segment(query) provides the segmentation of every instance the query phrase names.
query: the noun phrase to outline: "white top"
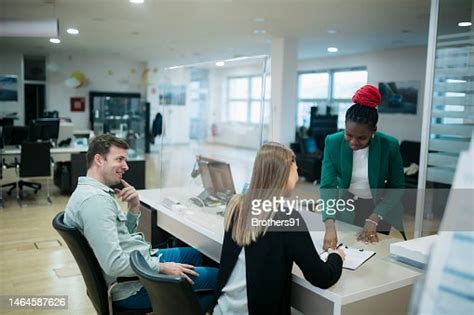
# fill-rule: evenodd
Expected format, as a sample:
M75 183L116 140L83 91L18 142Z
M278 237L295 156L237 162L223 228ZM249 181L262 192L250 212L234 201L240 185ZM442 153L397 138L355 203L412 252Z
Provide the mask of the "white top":
M225 285L212 314L249 314L248 309L246 285L246 273L245 250L242 248L235 266L226 285Z
M353 152L353 162L351 183L349 188L349 192L363 199L372 199L371 189L370 188L368 176L368 167L369 147L367 146L366 148L354 151Z

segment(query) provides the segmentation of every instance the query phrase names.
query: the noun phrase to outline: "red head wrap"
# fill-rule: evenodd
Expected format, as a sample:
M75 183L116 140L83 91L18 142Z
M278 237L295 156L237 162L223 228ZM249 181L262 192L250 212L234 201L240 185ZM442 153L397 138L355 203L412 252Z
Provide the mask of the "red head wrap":
M369 85L365 85L356 91L352 99L353 102L361 105L370 107L375 108L378 106L381 101L381 95L379 91L375 86Z

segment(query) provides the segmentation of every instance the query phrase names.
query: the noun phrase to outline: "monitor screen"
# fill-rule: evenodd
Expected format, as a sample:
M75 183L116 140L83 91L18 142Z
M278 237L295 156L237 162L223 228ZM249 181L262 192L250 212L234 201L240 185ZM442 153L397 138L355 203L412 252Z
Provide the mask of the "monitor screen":
M28 127L22 126L3 126L2 131L2 135L3 145L6 146L10 145L12 146L16 146L21 145L24 141L28 140Z
M30 126L30 141L44 140L45 141L52 140L56 141L58 139L60 120L59 118L41 118L34 120Z
M229 163L224 162L200 156L198 156L197 161L203 185L205 189L214 193L235 194L235 188L233 180Z

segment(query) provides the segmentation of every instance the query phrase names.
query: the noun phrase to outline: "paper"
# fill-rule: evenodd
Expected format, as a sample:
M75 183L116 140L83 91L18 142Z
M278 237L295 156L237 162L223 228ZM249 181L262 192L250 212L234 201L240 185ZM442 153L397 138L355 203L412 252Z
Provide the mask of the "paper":
M359 267L370 258L375 255L375 252L362 249L353 248L345 246L342 246L338 249L342 249L346 255L343 265L343 268L351 270L355 270ZM328 257L329 253L325 252L320 255L322 260L326 261Z
M415 266L421 268L423 268L427 263L430 251L433 245L436 241L438 237L437 235L428 236L405 241L398 242L390 244L390 254L394 256L398 260Z

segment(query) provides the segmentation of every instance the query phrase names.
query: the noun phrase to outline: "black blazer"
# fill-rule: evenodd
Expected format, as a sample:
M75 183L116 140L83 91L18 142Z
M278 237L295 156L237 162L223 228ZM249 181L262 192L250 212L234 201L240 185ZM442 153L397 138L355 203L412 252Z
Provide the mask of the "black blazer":
M305 224L299 213L294 211L292 215L296 218L300 218L300 231L269 231L255 242L245 248L248 309L250 314L290 314L290 307L293 261L297 264L303 272L305 279L315 286L322 288L328 288L338 281L342 272L342 258L336 254L330 254L326 263L321 260L314 246ZM231 238L231 228L224 236L224 241L222 249L218 278L216 303L236 264L241 248Z

